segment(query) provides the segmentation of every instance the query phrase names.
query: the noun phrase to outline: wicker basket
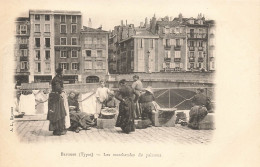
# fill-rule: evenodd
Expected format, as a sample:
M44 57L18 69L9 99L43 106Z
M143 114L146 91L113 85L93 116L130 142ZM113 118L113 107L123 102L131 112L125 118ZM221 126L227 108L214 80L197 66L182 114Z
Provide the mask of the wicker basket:
M105 108L101 110L101 118L104 119L113 119L115 116L117 112L118 111L114 108Z

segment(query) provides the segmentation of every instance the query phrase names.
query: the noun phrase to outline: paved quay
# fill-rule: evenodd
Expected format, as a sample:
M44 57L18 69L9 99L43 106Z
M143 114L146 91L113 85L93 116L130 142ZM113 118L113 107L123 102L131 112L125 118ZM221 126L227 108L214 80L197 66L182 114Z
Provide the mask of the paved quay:
M144 129L136 129L134 133L126 134L122 133L120 128L116 127L112 129L98 129L94 127L89 130L82 130L78 133L68 131L66 135L58 136L53 136L52 132L48 131L49 121L46 120L46 115L38 115L34 116L25 116L22 118L15 120L15 130L21 143L29 143L48 142L53 143L60 142L58 143L69 142L95 142L99 141L101 142L124 143L129 143L133 142L138 143L167 143L169 142L173 144L208 144L212 139L215 130L192 130L185 126L182 126L178 124L174 127L154 127L154 126Z

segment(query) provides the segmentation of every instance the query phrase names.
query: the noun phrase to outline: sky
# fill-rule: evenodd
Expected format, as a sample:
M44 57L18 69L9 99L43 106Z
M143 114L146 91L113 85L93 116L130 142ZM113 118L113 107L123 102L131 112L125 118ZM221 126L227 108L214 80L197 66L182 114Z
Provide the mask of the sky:
M107 1L101 0L92 1L88 0L77 0L73 1L69 0L61 0L46 1L40 0L36 1L32 0L28 0L26 1L17 1L18 3L13 4L9 7L14 10L17 16L28 16L29 9L35 9L58 10L74 10L82 12L83 20L83 25L87 26L90 17L92 21L92 27L97 29L101 24L104 30L111 30L123 20L129 24L135 24L135 26L140 25L140 22L144 22L146 17L150 20L155 13L157 19L158 18L168 16L173 18L178 16L180 12L185 17L197 17L198 14L201 13L205 15L206 19L214 19L214 7L215 3L204 0L200 1L195 0L191 3L185 0L145 0L141 1L135 0L105 0ZM18 4L19 8L16 8Z

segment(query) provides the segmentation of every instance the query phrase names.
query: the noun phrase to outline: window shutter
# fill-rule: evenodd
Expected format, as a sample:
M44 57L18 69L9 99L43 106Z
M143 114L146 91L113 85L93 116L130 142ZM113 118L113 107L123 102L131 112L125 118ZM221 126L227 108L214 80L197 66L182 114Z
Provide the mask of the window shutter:
M140 40L142 41L142 48L144 48L144 41L145 39Z
M183 43L183 39L180 39L180 44L182 47Z
M69 63L65 63L67 64L67 66L66 70L69 70Z
M206 48L206 42L203 42L203 47Z
M168 53L168 58L171 58L171 54L169 50Z
M165 47L166 43L166 39L163 39L163 44Z
M176 39L173 39L173 45L176 46Z

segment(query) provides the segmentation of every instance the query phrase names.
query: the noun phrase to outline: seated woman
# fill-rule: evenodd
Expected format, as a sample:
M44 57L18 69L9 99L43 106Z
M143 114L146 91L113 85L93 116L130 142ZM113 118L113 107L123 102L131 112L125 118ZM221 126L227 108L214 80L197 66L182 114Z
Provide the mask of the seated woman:
M95 125L94 120L91 116L84 112L80 112L79 108L79 104L77 98L78 100L78 95L76 95L76 93L72 91L73 92L70 92L68 99L69 110L70 112L70 117L71 127L69 129L76 132L77 133L79 133L81 127L82 128L86 130L91 129L89 128Z
M189 120L188 127L192 128L193 129L198 129L199 127L199 123L208 113L208 112L206 107L208 99L207 98L203 93L205 91L202 89L197 89L197 93L192 99L192 104L193 106L190 111L189 116L190 117Z
M150 120L148 124L147 122L147 126L151 125L152 121L152 111L156 109L155 108L153 102L155 99L153 92L151 87L147 87L145 90L145 93L141 94L140 98L139 96L139 101L142 112L142 120Z

